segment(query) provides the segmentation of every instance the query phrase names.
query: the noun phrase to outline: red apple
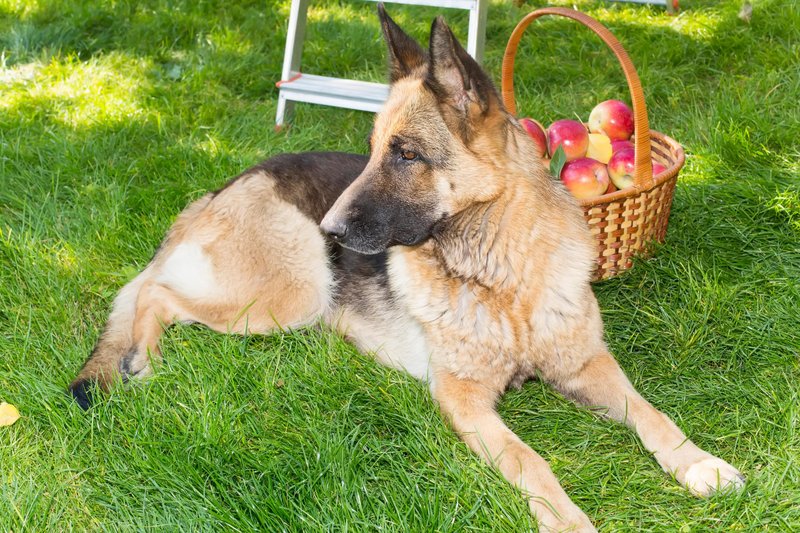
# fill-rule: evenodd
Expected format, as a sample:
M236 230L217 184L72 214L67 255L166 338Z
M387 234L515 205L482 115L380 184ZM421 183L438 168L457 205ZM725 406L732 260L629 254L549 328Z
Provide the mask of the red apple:
M518 119L520 124L533 141L536 148L537 156L540 157L544 157L547 152L547 139L544 127L536 120L529 118Z
M653 176L657 176L666 170L666 168L660 164L655 162L654 161L652 165L653 171Z
M577 121L568 119L562 119L551 124L547 131L548 143L548 151L551 158L560 144L563 148L567 161L572 161L584 157L587 151L589 144L588 132L583 124Z
M612 141L611 144L612 151L612 155L617 152L623 149L627 148L634 149L634 145L631 141L627 140L619 140L615 141Z
M596 160L589 158L580 158L566 163L562 169L561 174L561 179L570 191L576 198L581 199L591 198L602 194L608 189L609 183L609 176L605 165Z
M611 180L618 189L623 189L632 185L635 163L635 151L631 148L626 148L614 153L608 163L608 173Z
M629 140L634 131L634 122L632 112L628 105L621 101L617 100L607 100L594 107L590 114L588 124L589 130L594 133L605 133L612 141L619 140Z

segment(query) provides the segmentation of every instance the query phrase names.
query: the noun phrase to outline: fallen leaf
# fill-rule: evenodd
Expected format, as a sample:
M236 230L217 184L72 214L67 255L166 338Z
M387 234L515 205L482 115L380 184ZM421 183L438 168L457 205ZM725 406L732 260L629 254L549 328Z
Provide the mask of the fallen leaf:
M15 423L20 417L19 412L15 406L7 403L3 401L0 405L0 427L5 426L9 426Z

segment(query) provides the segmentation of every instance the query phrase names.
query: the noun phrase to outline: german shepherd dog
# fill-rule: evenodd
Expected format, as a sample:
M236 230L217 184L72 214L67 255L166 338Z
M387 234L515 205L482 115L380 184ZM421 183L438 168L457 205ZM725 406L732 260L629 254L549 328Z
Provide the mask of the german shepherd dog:
M149 376L163 329L176 322L198 322L220 332L267 334L279 328L297 328L322 321L382 362L426 381L445 418L471 449L521 489L541 530L595 531L591 522L564 491L546 462L501 421L494 407L504 390L537 376L577 403L601 409L610 418L631 426L664 470L699 496L742 486L744 478L734 467L694 445L675 424L638 394L606 347L598 305L590 285L596 247L574 198L543 168L526 133L504 107L490 79L462 47L441 17L433 21L428 52L399 28L380 5L378 13L390 55L390 97L376 118L370 141L370 157L331 153L283 154L258 165L188 206L178 217L150 264L119 292L103 334L69 390L80 405L88 408L95 385L105 390L116 381Z

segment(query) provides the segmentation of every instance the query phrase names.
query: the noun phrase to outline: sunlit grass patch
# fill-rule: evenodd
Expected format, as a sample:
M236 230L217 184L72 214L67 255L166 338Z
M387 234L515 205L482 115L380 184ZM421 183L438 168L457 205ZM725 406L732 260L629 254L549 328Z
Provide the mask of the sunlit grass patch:
M4 89L0 86L0 109L7 113L24 114L34 112L43 113L49 119L75 129L139 120L147 113L140 101L142 86L147 84L146 72L149 66L146 61L135 59L119 53L114 53L85 62L72 57L52 61L35 69L27 76L30 83L20 84Z
M778 213L786 217L794 229L800 232L800 191L788 189L780 193L769 202L769 207Z

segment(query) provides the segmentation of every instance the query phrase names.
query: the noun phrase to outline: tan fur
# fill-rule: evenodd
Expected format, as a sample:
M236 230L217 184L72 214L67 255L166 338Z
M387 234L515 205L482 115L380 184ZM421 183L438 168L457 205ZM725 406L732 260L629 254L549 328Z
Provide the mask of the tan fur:
M193 203L179 216L151 264L123 289L115 300L109 321L95 351L74 381L93 380L106 389L117 377L143 377L150 373L150 356L159 356L158 341L164 328L176 322L200 322L217 331L231 333L268 333L278 327L299 327L315 321L328 310L331 300L332 275L327 265L326 246L316 224L301 215L296 208L276 196L268 177L256 174L239 180L212 200L209 194ZM187 246L200 251L203 263L207 263L214 288L200 292L190 284L205 268L204 264L186 263L183 270L165 276L165 269L172 265L174 254ZM263 230L278 225L283 231L271 234Z
M506 389L536 375L578 403L602 409L608 417L632 426L663 469L699 496L742 485L743 479L735 468L698 448L667 418L638 394L607 349L598 305L589 283L594 265L595 245L576 202L539 162L531 142L514 118L505 112L496 93L482 79L461 80L478 66L457 70L462 52L447 54L453 35L437 21L434 26L430 69L418 48L384 16L384 30L390 43L402 43L392 52L394 81L388 102L376 119L370 161L326 213L321 225L335 238L346 239L343 229L363 210L367 190L373 210L393 207L374 203L376 198L423 207L402 212L419 214L420 224L434 221L427 239L388 249L386 288L362 272L342 273L347 279L334 280L325 242L314 220L276 192L277 176L253 171L215 195L208 195L189 206L177 220L153 262L119 293L105 332L75 383L92 378L104 386L121 373L127 377L147 375L162 329L176 321L198 321L218 331L267 333L278 327L298 327L322 319L381 362L427 380L443 414L471 449L522 490L542 531L594 531L591 521L568 497L545 461L501 422L494 405ZM406 162L404 141L426 158ZM373 247L376 235L367 235L358 246ZM378 234L376 229L363 223L355 231Z

